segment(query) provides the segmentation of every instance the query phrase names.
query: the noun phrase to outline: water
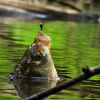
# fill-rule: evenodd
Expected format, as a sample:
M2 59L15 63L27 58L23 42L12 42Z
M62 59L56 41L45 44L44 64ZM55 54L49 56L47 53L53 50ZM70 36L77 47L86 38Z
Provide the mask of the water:
M44 32L51 37L52 41L51 48L51 53L59 76L62 80L62 82L66 80L70 79L76 76L83 71L80 69L84 66L88 66L92 67L100 65L100 24L87 23L83 23L81 22L79 23L69 22L53 21L51 22L44 22ZM19 100L19 96L16 96L16 92L12 84L8 81L8 76L11 71L15 66L23 55L24 51L25 51L29 44L33 43L35 37L39 31L39 22L26 22L7 20L6 22L5 20L0 23L0 96L1 100ZM60 92L49 97L47 98L50 100L70 100L100 100L100 75L97 75L86 81L84 81L68 89L66 89Z

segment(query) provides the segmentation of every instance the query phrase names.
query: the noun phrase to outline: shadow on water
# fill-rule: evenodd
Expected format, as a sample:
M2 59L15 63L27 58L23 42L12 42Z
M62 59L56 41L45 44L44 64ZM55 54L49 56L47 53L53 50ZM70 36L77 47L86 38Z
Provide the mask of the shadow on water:
M57 70L60 77L62 81L57 84L59 84L65 81L66 80L70 79L80 73L81 73L81 67L87 65L92 66L96 66L100 64L99 60L100 58L99 56L100 54L99 50L100 46L100 24L92 24L63 22L45 22L44 21L45 25L44 31L52 38L51 53ZM36 24L36 22L32 23L20 22L15 22L11 24L5 23L0 23L0 97L3 100L9 99L18 100L15 89L17 90L20 97L25 98L28 96L32 95L34 93L40 92L46 89L56 85L56 82L34 82L27 80L20 79L16 79L14 84L15 88L9 83L8 79L8 75L22 56L24 52L29 44L33 43L33 39L36 35L36 34L39 30L39 24ZM78 84L68 89L66 89L60 92L49 97L48 98L48 99L53 100L57 99L64 100L70 99L71 100L99 100L100 98L100 76L98 75L88 80ZM55 38L56 36L56 40L55 42Z

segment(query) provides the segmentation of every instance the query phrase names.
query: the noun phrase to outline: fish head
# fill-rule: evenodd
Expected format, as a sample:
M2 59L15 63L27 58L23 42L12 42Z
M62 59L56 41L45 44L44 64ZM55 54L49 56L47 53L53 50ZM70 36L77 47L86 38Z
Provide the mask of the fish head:
M47 63L48 59L50 55L50 44L51 40L49 36L45 35L43 32L39 32L36 38L35 39L34 43L29 47L29 55L28 55L30 59L31 63L35 64L36 65L42 65L46 63Z

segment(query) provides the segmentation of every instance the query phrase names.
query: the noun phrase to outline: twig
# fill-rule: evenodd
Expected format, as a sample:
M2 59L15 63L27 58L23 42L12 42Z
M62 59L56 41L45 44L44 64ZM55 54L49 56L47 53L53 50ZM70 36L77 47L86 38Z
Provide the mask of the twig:
M57 86L47 90L40 93L37 93L37 94L30 97L25 100L40 100L48 96L58 92L66 88L70 88L69 87L74 85L84 80L86 80L91 77L95 75L100 74L100 66L97 67L93 67L95 68L91 69L87 67L85 67L82 69L83 73L76 77L72 79Z

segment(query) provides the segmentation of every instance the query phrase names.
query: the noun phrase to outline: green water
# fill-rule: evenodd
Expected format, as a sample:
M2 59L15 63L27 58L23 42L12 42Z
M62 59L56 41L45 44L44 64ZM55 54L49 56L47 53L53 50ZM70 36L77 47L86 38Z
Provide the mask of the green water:
M51 48L51 53L57 70L60 78L63 80L67 80L76 76L83 71L80 69L84 66L88 66L92 67L100 65L100 24L84 23L60 22L62 21L53 21L51 22L44 22L44 32L51 37L52 41ZM0 100L19 100L19 96L16 96L16 92L11 84L8 79L8 75L22 56L29 44L33 43L35 37L39 31L39 22L22 22L18 21L18 22L5 23L1 23L0 26ZM49 100L96 100L100 100L100 75L97 75L86 81L80 83L68 89L66 89L57 94L53 95L49 97Z

